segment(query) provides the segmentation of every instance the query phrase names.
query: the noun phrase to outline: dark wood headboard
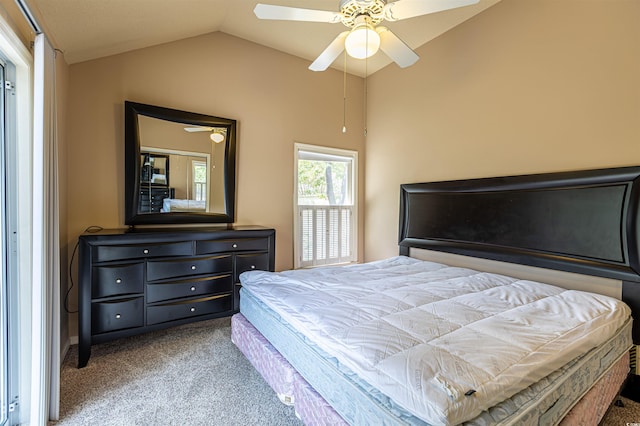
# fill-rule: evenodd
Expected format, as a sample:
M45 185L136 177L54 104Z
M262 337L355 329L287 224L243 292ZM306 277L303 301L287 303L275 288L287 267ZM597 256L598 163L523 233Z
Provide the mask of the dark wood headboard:
M401 184L399 245L401 254L409 255L409 248L413 247L616 279L623 281L622 298L632 309L637 324L634 328L634 343L640 343L640 167L619 168L410 184Z

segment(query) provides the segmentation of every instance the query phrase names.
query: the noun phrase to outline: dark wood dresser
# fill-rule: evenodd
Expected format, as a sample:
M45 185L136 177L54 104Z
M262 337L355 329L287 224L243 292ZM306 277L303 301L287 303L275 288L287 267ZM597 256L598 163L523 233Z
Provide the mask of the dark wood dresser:
M242 272L255 269L273 271L275 260L275 230L261 227L235 227L231 228L191 228L152 230L104 230L79 236L79 351L78 368L87 366L91 351L91 345L186 323L233 315L239 308L239 276Z
M174 188L170 188L166 186L147 185L141 184L139 196L139 202L138 211L142 213L158 213L162 211L164 198L174 198Z

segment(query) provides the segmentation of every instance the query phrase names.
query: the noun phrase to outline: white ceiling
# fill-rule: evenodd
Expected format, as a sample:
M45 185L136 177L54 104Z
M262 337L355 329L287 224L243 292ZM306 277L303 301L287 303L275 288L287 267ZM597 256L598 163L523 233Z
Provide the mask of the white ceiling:
M219 31L294 55L312 62L345 27L341 23L333 24L325 23L258 20L252 12L258 0L29 0L31 7L38 10L56 48L63 50L66 62L71 64L213 32ZM416 48L496 3L501 0L481 0L474 5L401 21L383 23L412 48ZM261 0L262 3L335 11L339 11L339 0ZM366 68L370 75L392 62L380 51L367 61ZM363 76L365 72L365 61L353 59L347 62L348 73ZM342 69L343 61L337 60L332 67Z

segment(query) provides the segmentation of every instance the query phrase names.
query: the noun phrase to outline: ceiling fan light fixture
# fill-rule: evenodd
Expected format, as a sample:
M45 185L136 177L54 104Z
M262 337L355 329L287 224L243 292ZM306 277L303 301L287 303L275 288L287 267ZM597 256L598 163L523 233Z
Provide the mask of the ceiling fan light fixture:
M360 23L354 27L345 39L345 49L350 56L359 59L364 59L372 56L380 49L380 36L370 24L366 23Z
M225 138L224 134L218 131L215 131L211 133L210 138L213 142L217 143L221 143Z

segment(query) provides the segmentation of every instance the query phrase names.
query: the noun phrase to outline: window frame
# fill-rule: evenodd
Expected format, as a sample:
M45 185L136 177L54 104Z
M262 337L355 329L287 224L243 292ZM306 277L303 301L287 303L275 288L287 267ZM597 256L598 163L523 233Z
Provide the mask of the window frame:
M293 223L294 265L294 269L327 265L334 265L350 263L356 263L358 258L358 237L359 233L358 224L358 203L359 199L358 194L358 151L295 142L294 146L294 169L293 202L294 218ZM315 259L310 264L302 260L303 255L302 222L300 206L298 204L298 163L301 151L307 153L316 154L320 157L325 156L329 157L333 156L351 159L351 194L350 241L351 255L347 261L343 262L321 262ZM347 205L339 205L333 207L343 207Z
M198 201L203 201L208 202L208 195L207 197L209 191L208 186L208 179L209 179L207 167L207 160L201 160L191 159L191 169L192 179L191 177L193 191L192 198ZM196 181L196 169L202 167L207 175L204 182ZM197 195L199 191L204 198L205 199L199 199Z

